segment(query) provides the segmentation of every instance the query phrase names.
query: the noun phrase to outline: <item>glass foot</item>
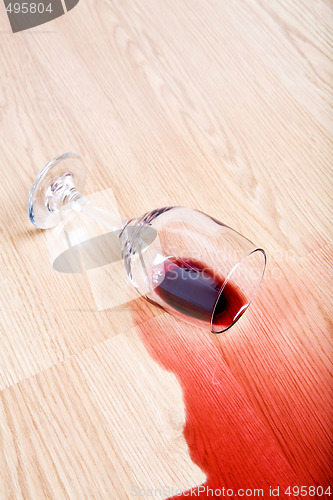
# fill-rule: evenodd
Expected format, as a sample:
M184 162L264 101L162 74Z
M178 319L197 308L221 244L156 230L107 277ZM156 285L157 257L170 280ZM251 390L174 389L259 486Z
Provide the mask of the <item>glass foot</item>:
M70 208L70 204L82 191L85 180L85 168L80 156L75 153L65 153L56 157L45 165L35 179L29 194L27 206L28 214L31 221L35 226L41 229L45 229L54 227L60 223L62 219L62 211Z

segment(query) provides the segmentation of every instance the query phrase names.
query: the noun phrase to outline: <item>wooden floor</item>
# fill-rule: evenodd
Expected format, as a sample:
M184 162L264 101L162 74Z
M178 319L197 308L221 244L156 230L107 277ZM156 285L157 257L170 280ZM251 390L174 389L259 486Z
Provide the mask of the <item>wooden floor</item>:
M269 488L280 486L280 498L297 498L283 495L288 486L328 488L330 482L332 355L330 322L332 250L330 184L332 157L332 10L326 0L221 1L149 0L102 1L82 0L72 11L49 23L13 35L2 1L0 5L0 135L1 139L0 228L0 499L103 499L150 498L166 498L197 485L233 489L262 488L269 499ZM56 269L55 261L66 250L64 229L43 232L31 226L26 213L27 195L36 172L50 159L63 151L80 152L87 166L86 195L130 218L161 206L182 205L200 209L239 231L267 251L268 267L259 295L247 313L226 335L216 336L180 322L134 296L116 262L84 269L81 273ZM314 497L308 488L304 498ZM201 487L200 497L209 495Z

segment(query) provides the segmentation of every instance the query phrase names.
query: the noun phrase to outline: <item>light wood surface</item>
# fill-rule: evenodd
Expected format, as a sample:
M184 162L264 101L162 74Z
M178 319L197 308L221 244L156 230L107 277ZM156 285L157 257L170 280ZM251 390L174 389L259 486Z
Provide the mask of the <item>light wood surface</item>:
M332 70L332 8L325 0L239 1L81 1L72 11L48 24L12 35L4 6L0 2L0 114L1 160L0 207L0 498L134 499L132 487L185 489L204 483L234 489L264 487L267 498L269 485L328 486L330 481L331 413L331 252ZM226 335L216 337L177 321L133 295L112 264L78 273L57 273L52 266L65 234L39 231L29 223L26 212L27 195L36 172L50 159L65 150L80 152L87 166L86 194L129 218L165 205L182 205L200 209L236 229L267 250L268 264L264 282L253 306ZM111 278L117 276L118 292Z

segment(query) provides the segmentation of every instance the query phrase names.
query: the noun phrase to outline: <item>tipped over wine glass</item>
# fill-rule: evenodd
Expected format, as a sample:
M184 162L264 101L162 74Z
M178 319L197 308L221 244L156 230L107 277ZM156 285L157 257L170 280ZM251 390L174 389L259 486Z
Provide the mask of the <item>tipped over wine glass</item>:
M133 219L126 219L97 207L81 194L85 178L85 169L80 156L74 153L64 153L51 160L38 174L30 191L27 206L30 220L37 227L43 229L54 227L59 224L71 209L87 215L104 224L119 235L122 259L128 278L139 294L171 314L187 322L209 330L214 333L221 333L230 328L242 315L250 305L257 292L263 277L266 264L266 255L263 249L257 247L249 240L234 230L213 218L197 210L179 206L170 206L153 210ZM150 232L149 243L147 245L147 232Z

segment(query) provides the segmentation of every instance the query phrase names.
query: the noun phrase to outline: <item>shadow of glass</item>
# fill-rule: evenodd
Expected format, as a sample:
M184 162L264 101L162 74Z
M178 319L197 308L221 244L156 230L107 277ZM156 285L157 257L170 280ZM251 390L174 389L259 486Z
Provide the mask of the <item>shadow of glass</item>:
M121 249L121 242L120 238L121 230L112 232L97 236L84 241L70 247L55 258L52 265L57 272L66 273L81 273L85 270L91 270L122 260ZM142 243L141 250L147 247L156 239L157 233L152 227L143 228L142 235ZM129 237L136 228L128 228L127 233Z

